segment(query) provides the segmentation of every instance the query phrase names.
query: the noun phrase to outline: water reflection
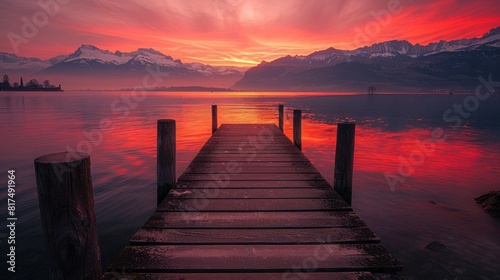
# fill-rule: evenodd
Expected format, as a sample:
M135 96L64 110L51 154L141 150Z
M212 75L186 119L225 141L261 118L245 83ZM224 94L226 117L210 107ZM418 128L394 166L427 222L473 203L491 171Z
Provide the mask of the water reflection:
M494 256L500 254L500 224L483 213L473 201L474 197L500 187L500 99L494 95L466 120L462 128L454 129L442 119L444 110L462 102L465 96L423 95L327 96L323 93L267 95L262 93L225 93L216 95L205 93L151 93L124 117L122 112L114 112L110 106L115 100L128 93L110 92L21 93L0 94L0 127L5 133L0 138L1 170L15 168L19 177L18 199L20 267L20 276L44 279L48 273L37 269L44 263L45 250L39 249L42 239L32 159L41 155L80 147L91 152L97 218L105 267L111 261L153 211L156 204L156 120L162 118L177 119L177 175L182 172L211 134L210 104L218 104L219 123L277 123L278 104L285 104L285 134L292 136L292 109L303 110L303 151L328 181L332 182L337 121L350 120L357 122L353 205L355 210L382 239L384 243L405 265L404 276L441 279L447 273L467 278L478 273L487 277L499 277ZM431 134L435 128L442 128L447 139L436 144L414 169L410 176L406 176L391 189L384 175L388 172L398 175L398 169L418 148L417 142L432 139ZM434 253L423 247L434 239L441 242L450 249L444 253ZM104 119L112 120L113 130L99 130L99 124ZM0 206L5 209L6 193L2 192ZM471 256L478 260L475 265L466 260ZM93 144L84 146L84 140ZM440 270L430 264L439 264ZM101 138L94 133L103 133Z

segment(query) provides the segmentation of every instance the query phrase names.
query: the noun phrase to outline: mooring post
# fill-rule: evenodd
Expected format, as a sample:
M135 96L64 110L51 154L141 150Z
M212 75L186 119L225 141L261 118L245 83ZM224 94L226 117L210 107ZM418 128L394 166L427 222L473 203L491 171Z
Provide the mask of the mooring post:
M83 153L74 153L64 152L62 153L50 154L39 157L34 160L37 187L42 226L49 257L49 268L52 279L100 279L102 275L100 248L96 223L90 165L90 155Z
M355 134L355 123L338 123L337 133L336 152L335 159L334 182L334 188L350 206L352 202L352 186L353 168L354 156Z
M295 145L295 146L299 148L299 150L302 150L301 129L301 110L294 110L293 113L293 141Z
M284 105L279 105L279 129L282 131L284 131Z
M213 135L216 131L218 127L217 122L217 105L212 105L212 133Z
M167 119L159 119L157 125L157 205L159 205L167 195L170 190L175 186L176 182L176 125L175 120Z

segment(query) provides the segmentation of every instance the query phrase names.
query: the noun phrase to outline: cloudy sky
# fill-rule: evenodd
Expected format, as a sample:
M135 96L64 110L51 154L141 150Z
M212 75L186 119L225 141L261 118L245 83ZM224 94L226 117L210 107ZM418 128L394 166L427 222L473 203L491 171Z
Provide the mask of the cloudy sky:
M50 58L57 55L71 53L83 44L92 44L100 48L112 51L132 51L142 47L155 49L186 62L198 61L215 65L233 65L252 66L264 60L268 61L284 55L301 55L328 48L351 49L365 45L395 39L408 40L412 43L427 44L434 41L478 37L493 28L500 26L500 0L442 0L438 1L424 0L261 0L133 0L126 1L98 0L2 0L2 6L0 51L29 57ZM46 3L44 9L39 3Z

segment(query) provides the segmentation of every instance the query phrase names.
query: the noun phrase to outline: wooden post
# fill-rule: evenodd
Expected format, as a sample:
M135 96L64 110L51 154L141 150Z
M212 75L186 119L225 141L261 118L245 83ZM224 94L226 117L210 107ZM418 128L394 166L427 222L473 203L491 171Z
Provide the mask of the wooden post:
M296 147L297 146L301 151L302 149L301 130L301 110L294 110L293 113L293 141Z
M334 188L350 206L352 202L352 187L353 167L354 155L355 133L355 123L338 123L337 133L336 152L335 160L334 183Z
M159 119L157 125L157 205L159 205L167 195L170 190L175 186L176 182L176 125L175 120L167 119Z
M282 131L284 131L284 105L279 105L279 129Z
M212 105L212 133L213 135L216 131L218 127L217 122L217 105Z
M41 156L34 161L42 227L49 255L49 266L51 279L100 279L102 275L100 248L96 224L90 166L90 155L83 153L72 153L65 152Z

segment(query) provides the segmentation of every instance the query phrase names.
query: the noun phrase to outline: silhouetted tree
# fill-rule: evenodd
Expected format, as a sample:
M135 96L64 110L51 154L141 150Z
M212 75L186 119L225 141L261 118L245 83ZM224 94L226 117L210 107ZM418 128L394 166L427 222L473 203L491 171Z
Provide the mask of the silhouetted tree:
M31 79L26 85L26 87L30 88L34 88L39 87L39 82L35 79Z
M51 85L49 80L45 80L43 83L44 88L50 88L53 86Z
M375 86L372 85L368 87L368 94L374 94L374 93L376 90Z
M4 75L3 78L3 87L10 87L10 83L8 75Z

